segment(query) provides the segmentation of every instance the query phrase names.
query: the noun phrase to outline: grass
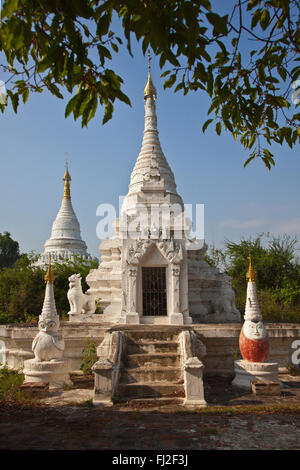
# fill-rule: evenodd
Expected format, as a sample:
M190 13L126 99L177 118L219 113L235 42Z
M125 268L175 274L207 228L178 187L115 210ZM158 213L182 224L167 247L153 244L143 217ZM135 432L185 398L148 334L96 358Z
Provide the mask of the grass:
M299 364L298 366L290 364L290 365L287 366L288 371L291 376L300 376L300 368Z
M83 407L85 407L89 408L94 407L93 398L90 398L90 399L86 401L81 403L82 408Z
M209 406L205 408L194 409L188 410L178 410L174 411L174 414L196 414L225 415L238 415L261 414L300 414L300 403L298 404L269 404L247 405L223 406Z
M12 370L5 366L0 368L0 404L17 404L32 403L35 401L31 398L26 397L24 391L20 390L20 385L22 385L24 381L24 374L19 370Z

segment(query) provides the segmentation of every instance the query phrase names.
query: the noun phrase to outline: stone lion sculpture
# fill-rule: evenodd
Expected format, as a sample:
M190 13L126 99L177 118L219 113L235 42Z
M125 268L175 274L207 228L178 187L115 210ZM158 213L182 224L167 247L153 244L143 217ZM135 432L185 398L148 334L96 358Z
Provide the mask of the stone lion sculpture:
M95 300L90 297L90 295L83 293L81 283L81 274L73 274L68 278L69 282L69 289L67 295L68 300L70 305L70 310L67 314L85 314L90 315L94 313L96 309Z
M220 294L215 298L213 302L213 306L215 313L231 315L234 320L240 320L241 316L235 305L235 295L231 285L231 278L225 274L221 274L223 279L222 280L222 284Z

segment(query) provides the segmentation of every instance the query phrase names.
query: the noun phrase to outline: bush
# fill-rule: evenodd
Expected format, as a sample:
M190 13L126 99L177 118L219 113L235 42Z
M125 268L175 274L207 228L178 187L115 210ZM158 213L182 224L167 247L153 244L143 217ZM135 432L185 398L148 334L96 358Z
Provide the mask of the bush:
M254 268L257 273L257 286L258 300L263 317L266 322L287 322L300 323L300 267L299 260L296 255L297 245L297 239L286 235L275 237L267 233L258 235L255 239L242 240L238 243L225 241L225 250L223 251L212 246L206 259L211 265L224 270L232 279L232 286L236 295L236 305L240 312L244 312L246 300L247 284L246 274L248 270L250 251Z
M23 384L24 380L24 374L20 371L12 370L5 366L0 369L0 402L23 401L25 400L23 392L18 388Z
M92 367L97 360L98 359L96 351L96 344L94 343L89 343L87 347L83 350L83 362L80 368L83 372L83 374L87 375L91 375L92 373Z
M0 324L20 322L30 322L35 320L41 314L45 292L45 283L44 278L46 270L32 265L33 257L30 255L23 255L15 264L13 267L4 268L0 270ZM57 311L61 318L65 318L69 309L69 303L67 297L67 292L69 287L68 278L71 274L80 273L83 279L82 287L85 291L88 287L85 282L85 278L91 269L97 268L99 262L92 260L87 262L78 257L75 261L71 261L64 264L54 263L52 266L55 278L54 285L54 291Z

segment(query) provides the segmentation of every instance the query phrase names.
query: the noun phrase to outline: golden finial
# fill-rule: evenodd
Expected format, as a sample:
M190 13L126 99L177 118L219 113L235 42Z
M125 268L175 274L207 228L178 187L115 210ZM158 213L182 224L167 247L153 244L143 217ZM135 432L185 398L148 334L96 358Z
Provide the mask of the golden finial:
M152 95L155 99L157 95L156 93L156 90L153 84L151 76L151 58L150 51L148 48L148 80L146 85L144 89L144 98L145 98Z
M248 256L249 262L249 267L246 276L246 280L247 278L248 282L255 282L256 277L256 273L252 265L252 261L250 251Z
M152 57L151 59L150 49L148 49L148 73L151 73L151 63Z
M55 277L54 279L54 275L52 271L51 262L51 256L49 253L49 262L47 271L44 277L45 282L53 284Z
M70 189L70 185L71 177L68 170L68 164L67 155L66 158L66 167L63 179L64 183L64 188L63 199L71 199Z

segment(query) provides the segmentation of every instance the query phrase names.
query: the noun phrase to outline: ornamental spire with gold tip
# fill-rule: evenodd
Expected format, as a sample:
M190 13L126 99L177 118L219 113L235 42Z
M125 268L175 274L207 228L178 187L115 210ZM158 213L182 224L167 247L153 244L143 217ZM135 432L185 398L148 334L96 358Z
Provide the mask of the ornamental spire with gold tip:
M255 281L256 277L256 273L253 267L252 262L251 255L250 252L248 257L249 261L249 267L247 272L246 277L248 281L247 290L247 294L245 311L244 320L257 321L262 320L262 316L260 310L258 302Z
M54 275L52 271L51 260L51 254L49 254L49 262L46 274L45 273L44 279L46 283L50 283L53 284L54 282Z
M153 202L153 196L157 203L166 204L178 204L183 208L183 203L181 198L177 193L174 175L170 167L162 150L158 134L156 108L157 92L152 80L150 61L151 63L150 51L148 51L148 79L144 89L145 115L143 139L141 149L130 177L129 191L123 202L122 209L122 213L133 214L137 211L138 202L142 199L144 204ZM155 162L155 172L157 176L154 181L149 177L153 172L153 162ZM149 185L151 182L151 189Z
M155 100L157 97L157 95L155 86L153 84L151 74L151 58L150 51L148 48L148 79L146 85L144 89L144 96L145 100L148 96L152 96Z
M250 282L255 282L256 277L256 273L252 265L251 253L249 251L249 257L248 255L249 263L249 267L246 275L246 279Z
M71 177L68 170L68 161L66 156L66 167L65 172L63 178L64 184L64 188L63 199L71 199L70 189L70 185Z
M58 316L56 308L53 285L54 281L54 275L52 271L51 262L51 256L49 253L49 262L46 274L45 273L44 279L46 283L46 287L45 294L42 311L39 319L51 319L56 321L58 320Z
M45 249L37 261L36 265L43 266L48 263L48 255L51 254L52 259L59 263L63 263L74 259L74 255L79 256L87 260L93 259L87 252L87 246L81 237L80 226L72 205L70 189L70 184L71 178L68 167L68 162L66 158L66 166L63 178L64 184L64 188L62 201L60 209L52 226L51 235L44 245Z

